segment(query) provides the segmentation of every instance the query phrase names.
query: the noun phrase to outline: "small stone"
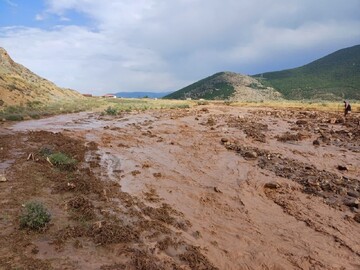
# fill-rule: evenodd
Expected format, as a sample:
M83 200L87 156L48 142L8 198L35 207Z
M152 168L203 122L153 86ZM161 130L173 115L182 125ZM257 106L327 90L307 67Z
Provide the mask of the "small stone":
M0 174L0 182L6 182L7 180L5 176L5 175Z
M214 186L214 191L218 193L222 193L222 192L219 188L215 187Z
M338 170L343 171L347 170L347 167L346 166L338 165L337 168Z
M161 178L162 176L162 174L160 173L153 173L153 176L156 178Z
M351 199L348 198L343 201L346 206L350 207L354 207L358 208L359 206L359 200L355 198L351 198Z
M353 191L349 191L348 190L347 195L354 198L359 198L360 196L359 192Z
M300 119L301 120L297 120L296 123L298 125L304 125L308 123L306 120Z
M277 189L281 187L281 185L279 183L275 182L269 182L265 184L264 187L266 188L273 189Z
M259 156L258 155L255 151L248 151L244 153L244 157L247 159L255 159Z
M319 139L318 141L317 139L313 141L313 145L318 146L320 145Z
M226 138L222 138L221 141L223 143L228 142L228 139Z
M332 124L335 124L337 120L336 118L331 118L329 122Z
M355 214L354 219L356 222L360 223L360 213L356 213L358 214Z

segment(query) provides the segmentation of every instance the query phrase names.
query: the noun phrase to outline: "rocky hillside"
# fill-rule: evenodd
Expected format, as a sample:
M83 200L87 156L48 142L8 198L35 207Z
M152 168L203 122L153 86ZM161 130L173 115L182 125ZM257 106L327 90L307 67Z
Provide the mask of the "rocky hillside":
M58 87L53 83L45 79L38 76L23 66L13 61L4 48L0 48L0 106L13 105L19 105L34 101L45 102L54 101L66 98L82 98L81 94L75 91Z
M244 75L231 72L220 72L199 81L164 97L170 99L184 99L188 98L197 99L222 100L241 101L239 100L248 101L255 101L281 99L282 95L278 92L273 89L274 88L264 86L260 81L254 78Z
M254 77L262 81L265 85L273 87L283 94L286 99L325 99L329 100L352 99L360 99L360 45L342 49L335 52L301 67L285 70L254 75Z

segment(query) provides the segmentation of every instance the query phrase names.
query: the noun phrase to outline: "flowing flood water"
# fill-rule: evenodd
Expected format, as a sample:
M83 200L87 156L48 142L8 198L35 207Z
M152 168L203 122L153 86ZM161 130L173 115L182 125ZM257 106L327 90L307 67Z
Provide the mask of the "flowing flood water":
M31 131L46 131L61 134L81 141L86 145L96 144L98 148L86 154L85 160L89 163L97 158L100 167L93 168L103 181L117 182L121 191L137 199L147 207L161 208L164 203L182 215L182 223L170 228L175 234L178 242L185 242L199 250L214 268L191 259L182 260L176 244L170 244L164 249L154 248L151 252L160 260L175 262L180 266L164 266L165 269L360 269L360 219L359 215L360 181L360 142L359 115L355 114L345 121L340 115L311 111L240 108L227 106L207 105L185 110L167 110L129 113L113 117L100 115L96 113L79 113L23 122L7 127L7 131L15 134ZM99 259L97 264L85 263L93 257L105 255L81 253L77 269L99 269L107 260ZM155 238L143 239L142 244L153 248L160 241ZM4 161L0 169L5 169L12 161ZM101 268L106 269L136 269L138 268L117 268ZM46 254L39 253L41 258L46 258ZM39 250L47 249L39 244Z

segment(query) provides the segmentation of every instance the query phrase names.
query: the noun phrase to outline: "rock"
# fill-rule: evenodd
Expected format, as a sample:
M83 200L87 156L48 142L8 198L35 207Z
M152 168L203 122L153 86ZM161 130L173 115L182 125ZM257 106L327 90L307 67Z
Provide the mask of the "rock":
M347 198L343 200L344 205L345 205L349 207L354 207L358 208L359 206L359 200L356 198Z
M338 170L343 171L347 170L347 167L342 165L338 165L337 168Z
M243 156L247 159L255 159L259 156L258 155L255 151L249 151L245 152Z
M337 119L338 118L331 118L329 122L329 123L334 124L336 123Z
M348 190L347 195L351 197L358 198L360 197L360 193L355 191L349 191Z
M228 142L228 139L227 138L223 138L222 137L221 142L224 143Z
M214 191L218 193L222 193L222 192L219 188L215 187L214 186Z
M5 175L0 174L0 182L6 182L7 180L5 176Z
M153 173L153 176L156 178L161 178L162 176L162 174L160 173Z
M281 185L279 183L275 182L269 182L265 184L264 187L266 188L273 189L277 189L281 187Z
M356 213L358 214L355 214L354 219L356 222L360 223L360 213Z
M331 139L330 141L330 138L324 135L321 137L321 138L324 143L330 143Z
M338 118L336 121L336 123L344 123L345 122L344 118Z
M306 125L308 122L306 120L302 119L298 120L296 122L297 125Z
M317 139L313 141L313 145L318 146L320 145L319 139L318 141Z

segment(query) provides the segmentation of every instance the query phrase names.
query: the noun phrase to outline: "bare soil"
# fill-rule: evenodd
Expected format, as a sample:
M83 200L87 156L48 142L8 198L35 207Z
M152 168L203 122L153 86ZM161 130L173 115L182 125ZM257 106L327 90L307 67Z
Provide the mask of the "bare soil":
M341 269L360 269L360 116L356 113L345 119L339 114L303 110L243 108L210 104L189 109L133 112L119 116L101 116L96 113L82 113L21 122L14 125L2 122L0 129L0 269L99 269L103 270L132 269ZM20 230L19 218L24 204L29 201L39 201L51 212L51 222L41 231ZM55 167L46 158L46 153L61 152L77 160L76 167L71 169Z

